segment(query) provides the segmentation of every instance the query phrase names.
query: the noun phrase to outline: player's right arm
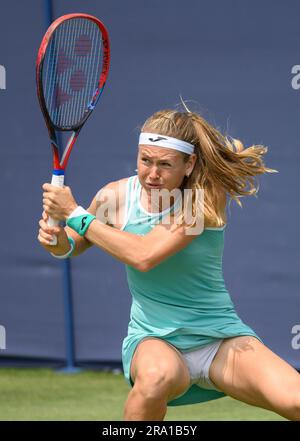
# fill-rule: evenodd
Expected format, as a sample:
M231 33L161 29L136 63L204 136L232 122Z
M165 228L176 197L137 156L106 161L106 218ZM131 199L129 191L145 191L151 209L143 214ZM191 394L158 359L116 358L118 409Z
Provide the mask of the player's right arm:
M65 255L70 249L70 244L68 238L69 237L73 238L75 244L72 256L78 256L93 245L90 241L76 233L75 231L67 226L63 227L59 226L50 226L47 224L48 216L44 211L42 215L42 219L38 222L40 227L39 232L38 239L40 243L47 251L56 255ZM118 181L116 182L112 182L103 187L96 195L87 209L88 212L96 216L99 221L114 227L114 219L111 219L107 213L112 212L115 207L115 201L118 200ZM57 245L49 245L53 235L57 236ZM106 210L101 210L101 209L105 204ZM110 200L112 203L113 207L110 207ZM116 208L118 210L118 203Z

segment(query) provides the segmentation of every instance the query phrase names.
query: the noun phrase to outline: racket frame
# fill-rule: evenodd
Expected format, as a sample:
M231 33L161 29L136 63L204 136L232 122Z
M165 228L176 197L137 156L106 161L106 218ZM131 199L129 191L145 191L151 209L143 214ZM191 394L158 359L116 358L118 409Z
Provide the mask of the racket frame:
M82 13L75 13L61 16L52 23L46 32L41 42L36 61L36 74L37 92L41 109L44 116L48 131L53 153L53 170L65 170L69 159L70 154L82 127L94 109L98 100L102 94L108 75L110 60L110 44L107 30L103 23L97 18L91 15ZM48 45L57 27L67 20L75 19L77 18L85 18L91 20L99 27L102 36L103 54L103 60L102 71L98 81L98 85L90 102L87 108L88 110L79 123L73 126L63 128L56 125L52 122L48 112L44 95L43 90L42 75L42 71L44 59ZM57 138L55 131L63 132L74 131L70 137L65 148L61 160L59 157L59 152Z

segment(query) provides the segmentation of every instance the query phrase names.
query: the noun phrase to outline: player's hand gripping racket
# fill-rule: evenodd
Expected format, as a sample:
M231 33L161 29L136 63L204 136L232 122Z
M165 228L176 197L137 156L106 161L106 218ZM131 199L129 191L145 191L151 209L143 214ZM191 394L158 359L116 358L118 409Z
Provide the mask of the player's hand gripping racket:
M64 186L64 174L71 151L81 129L93 110L103 90L109 70L110 52L108 33L102 22L95 17L85 14L67 14L54 21L48 29L41 43L38 53L36 64L36 74L37 90L40 106L46 122L50 138L53 154L53 172L51 184L60 187ZM64 149L58 145L56 131L66 131L72 132ZM49 217L48 224L52 226L56 225L60 222ZM56 236L51 243L56 245Z

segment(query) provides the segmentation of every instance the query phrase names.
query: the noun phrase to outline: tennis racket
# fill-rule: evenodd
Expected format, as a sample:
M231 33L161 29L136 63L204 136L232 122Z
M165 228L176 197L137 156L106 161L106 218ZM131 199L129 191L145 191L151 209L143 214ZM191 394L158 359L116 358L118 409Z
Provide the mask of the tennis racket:
M53 153L53 171L51 184L60 187L64 186L64 175L71 151L84 124L93 111L105 85L109 70L110 56L110 49L108 33L103 23L94 16L79 13L61 16L51 24L42 40L38 53L36 64L36 73L37 93L41 109L47 126ZM59 146L57 132L71 132L65 147ZM48 225L53 226L59 225L59 221L49 217ZM56 245L57 239L53 236L52 245Z

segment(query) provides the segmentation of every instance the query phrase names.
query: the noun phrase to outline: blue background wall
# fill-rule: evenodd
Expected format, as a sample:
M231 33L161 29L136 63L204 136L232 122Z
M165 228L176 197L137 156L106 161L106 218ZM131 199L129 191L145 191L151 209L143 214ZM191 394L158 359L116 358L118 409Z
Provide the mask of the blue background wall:
M98 16L107 26L111 40L112 60L108 83L97 108L79 137L68 168L67 180L79 204L87 206L98 190L106 183L135 173L138 128L149 115L162 108L176 107L181 93L191 106L224 132L241 139L246 145L261 143L270 147L265 161L269 167L279 170L278 174L261 177L258 198L242 199L243 210L231 203L225 239L224 270L225 281L241 318L255 329L268 346L300 370L300 349L292 347L292 326L300 325L299 260L299 117L300 91L291 88L292 66L300 63L299 30L298 22L300 3L295 0L287 2L271 0L188 0L184 2L175 0L77 1L55 0L52 5L55 18L69 12L85 12ZM1 4L0 25L0 64L6 67L7 89L0 90L1 164L0 184L1 200L0 230L2 235L0 246L0 324L6 327L6 350L0 350L0 365L16 360L22 365L28 360L51 365L65 364L66 356L62 264L46 253L37 243L38 225L42 209L42 184L51 178L51 155L46 128L38 106L35 89L35 59L41 39L46 29L45 1L36 0L12 1ZM120 365L122 340L126 334L131 301L122 264L94 247L85 254L71 261L75 331L75 356L77 364Z

